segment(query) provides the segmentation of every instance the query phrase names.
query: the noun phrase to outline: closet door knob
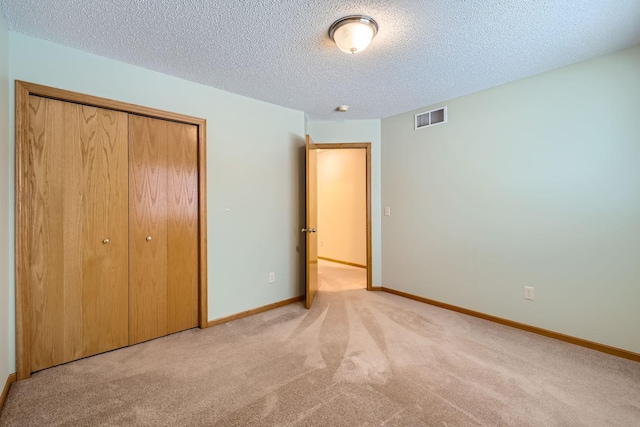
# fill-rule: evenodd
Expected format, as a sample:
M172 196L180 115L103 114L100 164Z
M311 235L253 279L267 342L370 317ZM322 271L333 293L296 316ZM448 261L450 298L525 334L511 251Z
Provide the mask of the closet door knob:
M151 236L147 236L146 239L146 241L151 241L152 239L152 237Z
M103 244L107 244L111 241L107 238L103 240Z

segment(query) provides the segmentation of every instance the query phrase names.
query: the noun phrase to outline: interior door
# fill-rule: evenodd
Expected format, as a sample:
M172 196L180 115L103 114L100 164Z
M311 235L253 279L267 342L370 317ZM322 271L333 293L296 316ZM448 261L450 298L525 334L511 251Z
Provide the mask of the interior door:
M306 226L301 230L306 236L306 309L311 308L319 287L318 278L318 260L317 237L316 229L317 227L317 150L315 145L308 134L306 137Z
M29 157L33 160L28 172L28 197L25 205L29 219L28 247L30 312L32 321L30 332L30 372L127 345L128 244L127 149L127 114L34 96L29 96Z

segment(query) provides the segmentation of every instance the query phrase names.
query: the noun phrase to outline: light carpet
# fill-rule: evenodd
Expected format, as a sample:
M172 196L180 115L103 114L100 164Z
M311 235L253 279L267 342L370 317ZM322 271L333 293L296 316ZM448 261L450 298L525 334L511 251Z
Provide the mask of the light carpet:
M174 426L363 426L640 426L640 364L385 293L362 290L364 270L324 263L321 267L321 289L311 311L297 303L204 330L191 330L35 373L30 380L14 383L0 419L1 426L110 426L133 425Z

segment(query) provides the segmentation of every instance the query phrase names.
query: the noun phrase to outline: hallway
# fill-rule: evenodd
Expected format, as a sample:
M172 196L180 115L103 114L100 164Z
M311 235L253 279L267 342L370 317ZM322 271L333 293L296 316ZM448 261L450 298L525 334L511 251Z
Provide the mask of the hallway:
M367 269L328 261L320 259L318 260L319 270L319 292L333 292L348 291L362 289L366 289L367 273Z

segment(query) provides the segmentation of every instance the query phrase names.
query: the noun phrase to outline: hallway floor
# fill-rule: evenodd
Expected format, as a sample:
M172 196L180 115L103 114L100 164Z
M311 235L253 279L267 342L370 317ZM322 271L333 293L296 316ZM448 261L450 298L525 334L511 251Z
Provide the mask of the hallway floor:
M328 261L320 259L318 260L319 270L319 290L327 292L335 292L362 289L366 289L366 276L367 270L364 268L356 267Z

